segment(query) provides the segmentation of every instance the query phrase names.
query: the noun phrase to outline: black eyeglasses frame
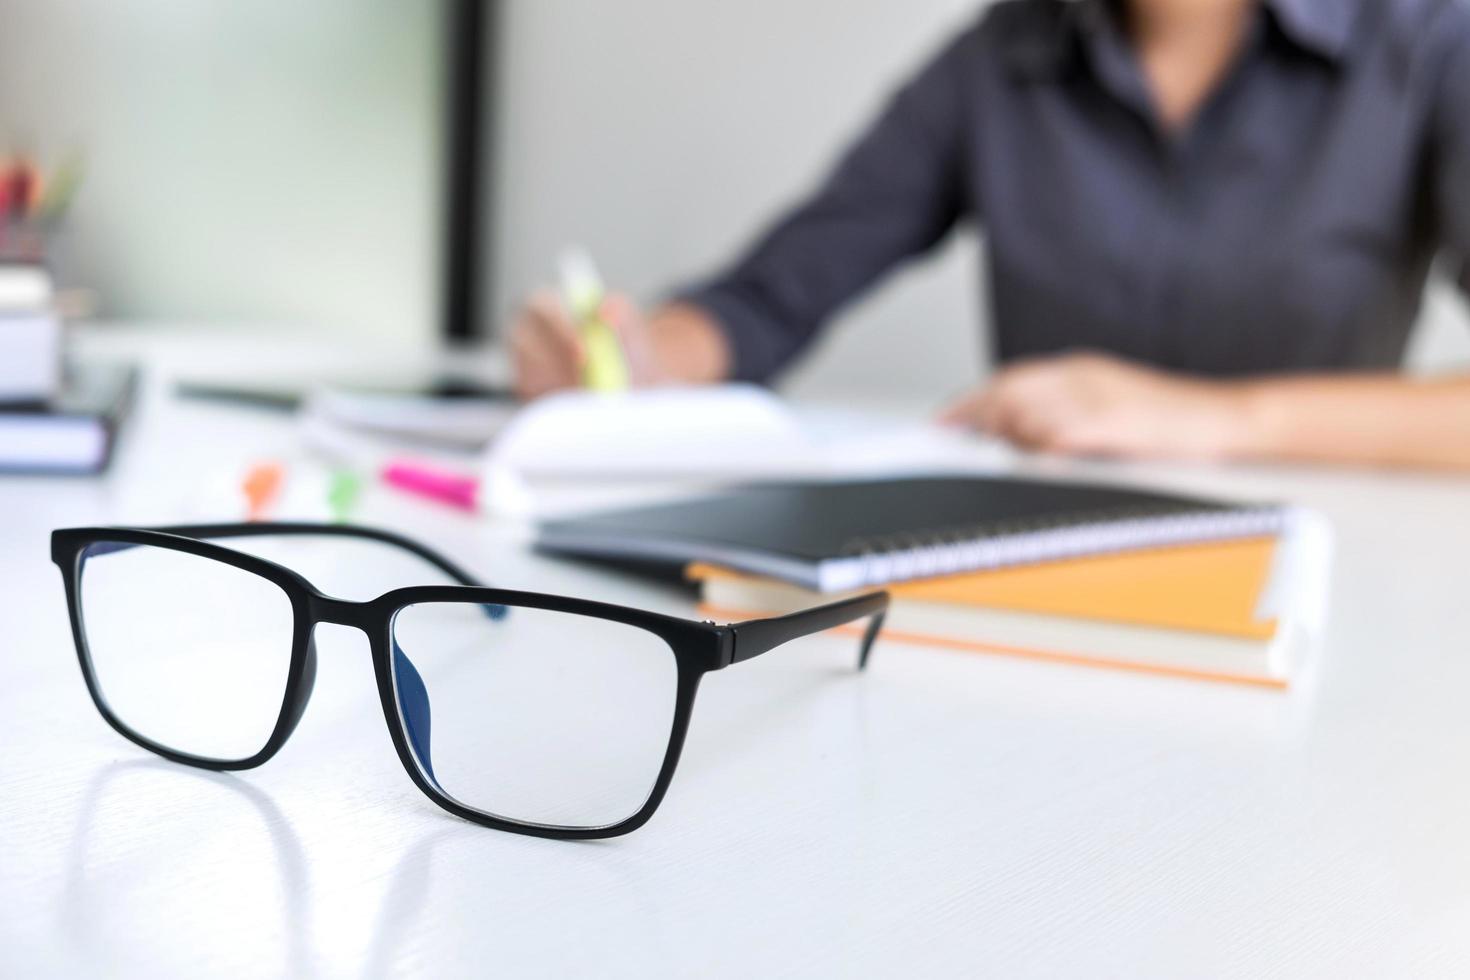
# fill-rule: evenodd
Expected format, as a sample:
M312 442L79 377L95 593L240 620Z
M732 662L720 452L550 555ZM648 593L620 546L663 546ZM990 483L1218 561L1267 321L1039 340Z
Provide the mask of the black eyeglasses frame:
M530 836L566 840L611 838L635 831L650 819L667 793L684 744L699 684L706 674L755 657L792 640L865 618L870 620L861 642L858 667L863 670L889 604L887 592L871 593L777 617L727 624L690 620L608 603L543 593L489 587L440 554L408 538L383 530L355 525L284 522L255 522L157 527L80 527L54 530L51 539L51 558L62 572L72 632L81 669L94 706L113 729L137 745L174 762L214 771L248 770L264 764L280 750L300 722L314 685L316 672L315 627L324 623L361 629L369 639L376 683L387 726L399 760L419 790L448 812L482 826ZM584 616L623 624L657 635L670 647L677 665L676 702L669 742L654 786L641 809L623 821L599 827L558 826L507 819L461 804L425 777L411 749L394 691L392 624L395 615L406 606L435 602L473 603L492 607L529 608ZM89 651L80 599L83 559L94 545L132 545L162 548L217 561L264 578L278 586L290 601L294 621L291 657L281 710L266 744L248 759L220 760L178 751L141 735L115 714L100 689ZM460 584L401 587L362 603L327 596L300 574L273 561L215 543L211 540L249 536L334 536L374 541L413 553Z

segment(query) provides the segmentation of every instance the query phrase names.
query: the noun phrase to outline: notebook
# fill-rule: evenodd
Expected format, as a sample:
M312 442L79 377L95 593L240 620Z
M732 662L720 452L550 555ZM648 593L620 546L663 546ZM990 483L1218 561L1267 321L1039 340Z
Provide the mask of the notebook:
M101 472L109 461L117 433L133 403L137 386L137 371L133 366L105 365L77 365L68 371L60 395L48 401L0 407L0 472L45 474L84 475Z
M638 561L701 562L781 580L823 593L1085 556L1185 544L1276 535L1284 526L1287 511L1279 505L1231 503L1105 486L994 477L945 476L882 480L758 483L708 497L544 523L538 530L537 547L550 553Z
M1298 677L1321 636L1331 537L1318 516L1296 511L1280 539L1254 538L1080 558L894 585L882 636L889 642L1058 663L1284 688ZM695 563L687 573L700 586L700 612L713 620L730 621L784 614L834 598L772 579Z
M893 584L887 588L895 602L923 602L997 609L1207 633L1253 640L1267 640L1274 634L1278 621L1261 603L1277 554L1278 538L1260 537L1149 549L1047 562ZM776 580L696 562L686 569L686 578L700 585L702 601L713 606L737 609L760 608L772 594L823 596Z
M1012 610L899 598L892 603L881 634L887 641L1072 664L1114 668L1285 688L1304 649L1298 632L1271 624L1268 634L1258 638L1170 629ZM805 608L831 597L764 579L766 584L746 588L741 605L729 605L709 598L700 603L700 614L722 622L781 615Z

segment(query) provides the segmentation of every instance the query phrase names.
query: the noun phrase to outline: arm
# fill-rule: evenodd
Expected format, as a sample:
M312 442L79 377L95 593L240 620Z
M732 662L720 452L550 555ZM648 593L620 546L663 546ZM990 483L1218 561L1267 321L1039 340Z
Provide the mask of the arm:
M728 272L682 294L644 320L627 297L613 295L603 313L619 336L634 384L711 383L727 379L766 380L810 341L827 316L902 260L926 250L940 240L967 209L960 178L967 48L977 42L976 30L963 35L896 93L883 113L852 146L819 190L772 229ZM517 390L524 399L579 385L584 355L579 335L558 296L546 290L531 297L517 314L509 336Z
M681 296L680 302L659 313L653 322L666 332L661 344L704 346L688 339L717 329L726 343L724 374L747 380L765 380L805 346L828 316L904 259L922 253L940 241L966 210L961 178L966 56L977 35L967 31L896 93L885 110L846 153L818 191L764 234L750 251L727 272Z
M1423 379L1385 374L1354 377L1304 377L1244 383L1227 392L1236 402L1239 422L1225 451L1236 455L1459 469L1470 469L1470 373ZM1460 33L1441 77L1430 123L1429 190L1437 237L1451 275L1463 290L1470 291L1470 127L1470 38Z
M1029 449L1050 452L1134 458L1159 457L1202 459L1279 459L1470 470L1470 375L1421 380L1395 374L1325 375L1222 381L1182 377L1101 354L1070 354L1027 361L1005 369L986 386L947 408L944 421L972 425Z
M1434 379L1416 379L1390 374L1357 377L1303 377L1243 383L1222 393L1226 401L1235 403L1236 422L1222 447L1224 456L1274 458L1396 466L1470 470L1470 376L1460 375Z
M790 641L865 618L870 620L863 636L859 654L859 670L865 668L871 647L882 625L890 600L888 593L878 592L804 610L784 616L748 621L732 625L735 641L731 664L751 659Z

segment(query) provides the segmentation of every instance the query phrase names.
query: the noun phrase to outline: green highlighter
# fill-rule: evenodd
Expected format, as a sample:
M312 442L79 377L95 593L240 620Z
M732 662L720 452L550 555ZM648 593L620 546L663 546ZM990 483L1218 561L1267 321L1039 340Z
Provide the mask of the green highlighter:
M327 495L328 504L334 523L343 524L349 522L363 488L363 479L351 469L339 468L331 473Z
M625 391L630 385L628 366L616 332L603 315L602 309L605 292L602 280L589 254L582 249L567 249L560 258L559 269L564 300L579 329L586 357L583 370L583 386L590 390L605 392Z

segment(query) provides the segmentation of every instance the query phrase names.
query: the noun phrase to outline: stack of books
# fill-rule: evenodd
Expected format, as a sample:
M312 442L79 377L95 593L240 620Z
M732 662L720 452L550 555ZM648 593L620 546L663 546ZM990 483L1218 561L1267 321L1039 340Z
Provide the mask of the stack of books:
M1309 624L1326 580L1324 542L1319 533L1302 533L1301 518L1284 506L1235 504L1105 487L1011 479L947 478L757 485L720 497L557 522L543 527L538 541L547 551L618 558L686 562L686 575L697 583L705 616L730 621L782 614L881 586L894 598L883 632L889 641L1275 687L1287 687L1312 645Z
M29 262L0 262L0 473L84 475L102 471L110 459L116 433L132 403L136 387L136 371L129 366L77 365L64 371L62 325L55 309L51 278L41 264Z
M36 402L51 398L59 388L61 373L61 327L52 305L53 295L51 279L44 267L36 263L0 261L0 404Z

